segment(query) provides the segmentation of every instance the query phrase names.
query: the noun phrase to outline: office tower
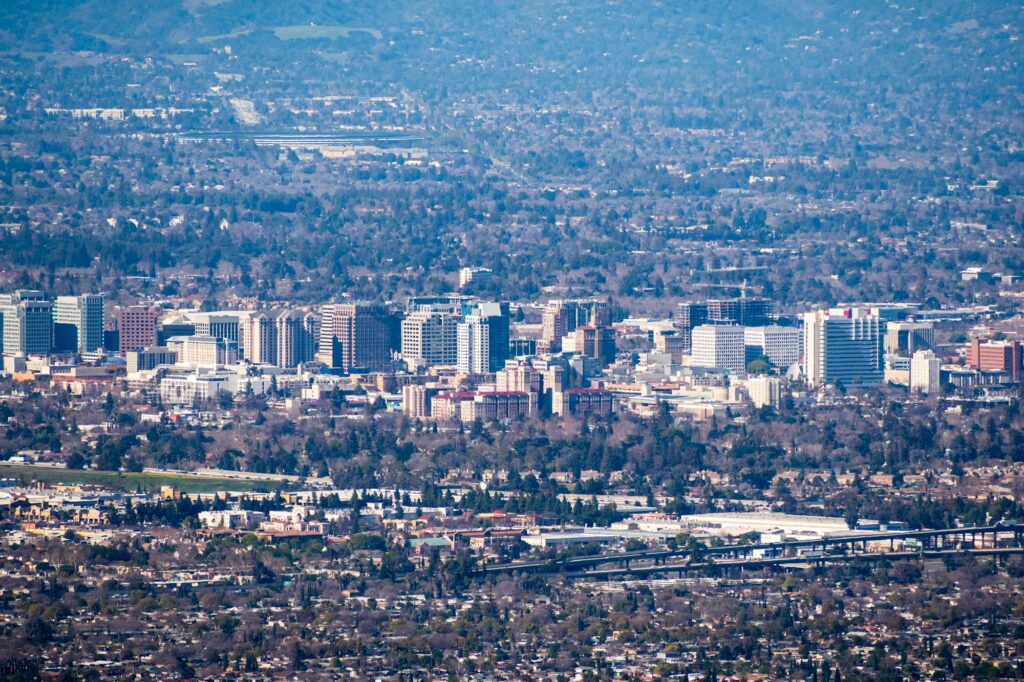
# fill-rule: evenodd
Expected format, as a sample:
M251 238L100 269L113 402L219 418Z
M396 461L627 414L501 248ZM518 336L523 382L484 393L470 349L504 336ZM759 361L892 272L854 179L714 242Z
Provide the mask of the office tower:
M432 366L454 366L457 361L457 339L458 317L449 313L420 310L407 315L401 324L401 353L404 360L413 368L420 368Z
M53 309L54 337L54 348L56 352L79 353L92 353L103 347L104 299L103 295L82 295L80 296L57 296Z
M204 336L211 336L237 342L241 341L240 327L241 319L248 316L245 312L238 312L234 313L208 313L190 314L189 318L195 325L195 335Z
M457 326L457 368L459 372L473 374L482 374L490 371L490 329L482 317L475 315L469 315Z
M309 322L309 315L296 310L282 312L276 319L275 324L277 335L277 360L275 364L279 367L288 369L297 367L303 363L313 359L313 334L315 334L315 326Z
M797 327L763 326L761 327L745 327L744 332L744 341L746 348L746 358L748 362L762 356L767 357L772 366L784 371L791 366L799 362L803 344L803 331Z
M1008 373L1010 381L1017 382L1024 378L1024 367L1022 367L1022 344L1018 341L986 341L976 338L971 340L967 353L967 363L968 367L985 371L1002 371Z
M542 314L542 345L549 352L558 352L563 350L561 346L563 338L581 326L601 328L608 327L611 322L611 310L609 301L598 299L588 299L586 300L554 300L549 302Z
M263 313L255 313L243 319L240 324L244 359L253 364L260 364L275 365L277 361L277 327L275 323L275 318Z
M160 308L143 306L131 306L117 310L119 352L123 354L133 350L143 350L157 345L158 327L158 322L162 312Z
M578 354L595 359L603 366L614 362L616 353L614 330L608 327L597 327L586 325L577 327L575 331L576 346L574 351Z
M836 308L829 310L819 310L804 315L804 339L805 373L808 384L812 387L841 383L846 386L869 386L881 383L884 373L882 346L886 324L878 317L861 308Z
M771 324L773 309L773 304L770 299L760 298L747 298L745 297L740 299L740 306L738 324L742 326L765 326Z
M329 304L322 309L323 319L320 331L320 351L317 357L325 364L348 372L354 369L373 371L385 371L391 368L393 353L401 347L401 315L394 309L386 304L354 303L352 304Z
M2 319L2 352L7 355L24 354L47 354L51 351L53 331L52 309L43 292L32 290L19 290L11 294L0 296L0 319Z
M896 355L902 357L911 357L919 350L926 350L934 347L934 326L932 322L902 322L891 322L887 324L884 345L884 351L886 355Z
M127 372L132 373L143 371L152 370L161 365L172 365L177 363L178 357L178 353L166 347L153 347L149 349L141 351L130 351L126 354L127 368Z
M744 328L733 325L712 325L708 324L697 327L692 330L692 353L694 365L740 373L745 371L745 353Z
M489 341L489 353L490 363L488 371L494 372L502 368L510 355L510 312L508 303L483 303L476 307L475 314L481 317L484 324L488 327Z
M537 355L537 339L525 338L510 339L509 346L509 357L516 357Z
M706 322L717 324L734 324L744 326L764 326L770 323L772 311L772 303L769 299L757 298L734 298L730 299L709 299L706 304Z
M215 367L238 363L238 350L237 343L227 339L206 335L196 335L182 338L177 363L197 367Z
M917 350L912 357L910 365L910 389L920 391L924 393L934 393L940 389L940 361L932 350Z
M692 347L692 330L696 327L708 323L708 311L706 303L692 302L682 302L677 305L676 322L679 332L680 343L684 351L689 351Z

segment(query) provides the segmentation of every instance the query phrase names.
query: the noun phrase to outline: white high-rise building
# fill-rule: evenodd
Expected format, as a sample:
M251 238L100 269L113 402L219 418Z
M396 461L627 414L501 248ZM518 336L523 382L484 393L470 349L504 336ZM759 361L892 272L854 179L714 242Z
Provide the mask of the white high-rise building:
M751 360L763 355L768 358L773 366L783 371L799 361L803 345L803 333L801 329L793 327L772 326L744 327L744 334L747 358Z
M277 363L277 329L274 317L261 313L255 313L242 320L240 326L241 339L245 360L251 363L273 365Z
M829 310L819 310L804 315L804 334L805 374L808 385L812 387L841 383L846 386L869 386L881 383L884 375L883 350L885 324L878 315L861 308L837 308Z
M317 331L314 316L310 313L304 314L300 311L290 310L282 313L275 319L275 326L277 334L277 360L275 364L282 368L294 368L305 362L312 360L314 356L315 340Z
M103 347L104 314L104 296L91 294L78 296L57 296L53 309L54 339L54 349L59 352L78 353L92 353Z
M457 333L457 368L460 373L483 374L490 370L490 344L489 325L478 315L468 315L464 321L458 324Z
M940 360L932 350L920 350L915 352L911 359L910 368L910 389L920 391L924 393L934 393L940 389Z
M693 365L698 366L726 370L737 373L745 372L745 340L743 327L732 325L702 325L693 329L691 334Z
M401 353L404 360L413 368L420 368L439 365L446 366L453 366L457 364L458 347L457 332L459 319L455 315L443 312L422 310L409 313L401 323Z

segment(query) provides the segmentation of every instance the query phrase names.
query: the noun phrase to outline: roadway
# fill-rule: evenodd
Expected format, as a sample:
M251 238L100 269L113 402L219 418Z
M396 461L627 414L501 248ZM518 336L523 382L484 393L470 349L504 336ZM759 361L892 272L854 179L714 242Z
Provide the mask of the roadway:
M873 533L867 532L805 540L776 543L733 544L699 549L696 553L702 556L748 555L756 551L762 551L767 554L784 553L788 550L820 548L822 552L827 552L829 547L847 546L870 542L905 540L921 540L924 544L936 538L959 536L963 537L989 534L1012 533L1019 539L1024 532L1024 524L977 526L935 530L911 530ZM487 574L511 572L565 572L585 569L608 563L628 564L639 561L653 561L660 564L672 558L684 556L694 557L695 552L691 547L672 549L609 553L563 559L485 565L476 570L478 574Z

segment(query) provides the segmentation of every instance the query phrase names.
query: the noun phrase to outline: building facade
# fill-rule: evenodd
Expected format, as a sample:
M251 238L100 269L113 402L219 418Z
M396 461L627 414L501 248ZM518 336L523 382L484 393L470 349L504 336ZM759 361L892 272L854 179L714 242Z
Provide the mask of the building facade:
M93 353L103 348L104 313L104 296L93 294L77 296L58 296L53 307L53 322L54 350L58 352L79 353Z
M805 374L808 385L812 387L841 384L845 386L872 386L881 383L884 377L883 342L885 324L878 315L861 308L836 308L828 310L821 310L805 314L804 323Z
M694 365L698 366L730 371L738 374L745 372L746 360L744 328L733 325L708 325L700 326L692 330L692 355Z

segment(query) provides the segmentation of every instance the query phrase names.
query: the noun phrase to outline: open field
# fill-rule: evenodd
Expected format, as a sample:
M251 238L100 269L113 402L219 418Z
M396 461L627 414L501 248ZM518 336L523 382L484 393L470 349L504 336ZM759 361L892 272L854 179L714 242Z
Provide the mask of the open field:
M155 473L151 472L131 473L84 470L3 464L0 468L0 477L21 479L26 482L67 483L76 483L96 485L133 492L137 490L147 491L157 491L163 486L172 486L187 493L206 493L221 490L244 492L249 491L265 492L287 488L288 484L276 481L261 481L203 477L169 473Z
M355 32L365 32L378 40L382 39L381 31L376 29L344 26L293 25L276 27L273 31L279 40L296 40L344 38Z

